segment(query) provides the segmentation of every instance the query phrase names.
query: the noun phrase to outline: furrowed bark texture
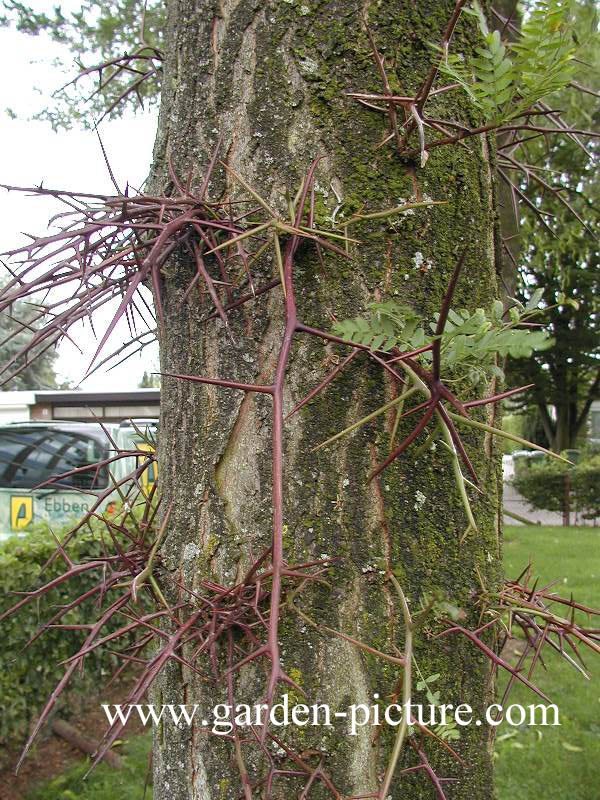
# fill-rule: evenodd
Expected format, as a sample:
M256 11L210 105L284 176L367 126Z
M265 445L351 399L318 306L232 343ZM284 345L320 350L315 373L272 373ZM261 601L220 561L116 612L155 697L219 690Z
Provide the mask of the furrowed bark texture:
M340 213L388 208L409 200L416 191L448 204L352 228L363 244L352 252L352 263L326 252L322 268L312 247L301 245L295 266L299 316L306 324L329 329L331 311L340 319L357 314L370 299L390 298L411 304L430 320L440 304L458 252L468 245L466 264L453 307L487 305L495 294L494 209L488 141L476 138L459 147L434 149L425 169L398 158L391 145L373 149L385 134L385 116L362 108L343 95L345 91L382 91L358 3L346 1L169 0L167 57L153 183L165 189L169 156L183 180L194 167L198 186L219 135L223 134L222 158L284 214L286 189L293 195L314 157L324 156L317 170L316 227L326 226L341 197ZM467 610L471 626L478 618L471 599L478 587L475 566L491 588L499 578L498 464L490 442L476 435L464 437L487 494L472 500L481 531L458 546L466 521L443 447L413 459L411 449L370 485L368 471L386 456L391 420L367 426L334 446L312 453L314 446L391 398L383 372L358 356L331 387L285 424L284 463L285 559L292 564L334 555L341 560L328 578L333 587L307 586L295 602L314 619L389 653L404 648L400 602L381 574L381 559L394 569L415 611L424 593L440 592ZM160 458L165 507L175 501L164 552L173 577L193 589L202 577L233 582L271 542L271 398L167 379L163 381ZM231 314L232 344L220 322L200 323L210 305L202 296L182 305L181 297L195 270L183 256L170 263L164 291L165 324L160 333L162 370L260 383L271 382L283 329L283 301L279 288ZM321 635L284 607L280 632L283 667L313 702L330 703L333 714L353 703L388 703L401 682L401 671L339 638ZM231 743L198 730L163 724L156 732L154 800L229 800L242 795ZM439 40L455 4L446 0L382 0L369 8L369 22L399 93L414 92L427 73L433 53L427 43ZM329 755L325 765L341 792L351 796L375 791L393 744L394 730L365 726L353 737L340 719L334 728L288 727L275 731L300 752L315 748ZM443 703L471 703L480 719L491 692L488 664L470 643L450 636L431 642L423 631L416 636L416 658L423 676L441 673L436 685ZM435 744L426 750L439 775L461 779L444 785L448 798L491 798L490 733L485 725L463 728L457 747L468 766L463 768ZM286 412L332 369L332 359L349 351L300 334L296 335L285 390ZM154 689L154 703L197 703L206 711L227 699L225 682L214 684L206 663L206 681L173 664ZM236 702L262 703L266 663L243 668L236 687ZM434 791L421 772L394 780L392 798L431 798ZM468 120L470 112L461 95L441 95L435 110ZM477 40L470 21L462 19L457 30L457 47L467 51ZM213 197L241 192L218 170L209 188ZM274 797L297 797L300 783L276 777ZM267 257L254 276L257 287L276 275L276 265ZM260 751L244 746L247 766L252 774ZM406 747L399 768L416 764L413 750ZM317 782L308 796L327 796ZM409 433L410 417L397 436ZM290 703L303 698L290 690Z

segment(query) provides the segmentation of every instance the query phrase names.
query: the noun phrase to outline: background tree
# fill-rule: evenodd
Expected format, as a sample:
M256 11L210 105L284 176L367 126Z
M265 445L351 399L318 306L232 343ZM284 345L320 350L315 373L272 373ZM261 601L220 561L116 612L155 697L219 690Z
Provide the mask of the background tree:
M575 466L558 462L550 462L544 459L530 465L525 463L518 468L513 482L518 492L527 500L531 507L562 513L564 526L571 525L571 513L581 514L583 519L596 520L600 506L600 456L596 455L584 459Z
M509 371L510 379L536 384L527 400L519 399L516 404L527 411L535 401L547 443L556 452L576 446L579 435L585 435L587 419L592 402L600 396L600 332L598 314L600 291L600 263L597 239L582 234L580 223L550 201L547 208L554 208L560 231L556 240L552 241L525 223L527 246L520 275L520 290L516 296L524 300L536 289L542 290L543 303L550 308L543 314L543 323L554 337L554 346L529 358L511 362ZM582 211L592 225L597 229L597 214L590 208L591 214ZM568 298L573 299L577 306L564 302Z
M57 88L52 105L35 114L33 119L48 120L54 128L69 127L75 123L90 127L105 117L112 118L121 115L125 109L134 109L145 103L153 104L157 102L160 90L162 52L161 47L165 18L164 3L146 3L141 0L86 0L76 12L63 11L59 4L40 12L17 0L3 0L1 6L5 12L0 18L0 25L15 25L18 30L33 36L43 32L48 34L57 42L65 46L65 55L58 60L58 64L69 77L65 86ZM79 67L80 73L73 82L73 59ZM93 69L98 64L105 65L101 71Z
M520 244L516 296L524 302L539 290L542 304L548 309L536 321L546 326L554 340L554 346L535 353L530 360L510 360L509 380L535 384L532 392L515 400L516 406L539 420L543 431L543 438L532 438L557 452L575 447L579 436L585 435L587 419L592 402L600 396L600 253L598 247L600 196L597 163L598 149L596 139L584 141L578 136L551 138L539 137L523 144L523 159L530 167L519 183L530 203L520 205L521 229L516 239ZM598 109L600 60L597 46L593 42L581 48L581 59L591 66L586 78L587 91L583 93L561 92L552 98L552 106L563 111L576 127L596 127L600 118ZM587 1L574 4L575 36L584 43L595 23L595 4ZM539 208L543 210L544 225L540 225Z
M160 376L155 374L144 371L142 378L139 384L139 388L160 388Z
M29 340L33 329L39 328L42 323L39 317L39 312L26 303L16 301L11 312L0 315L0 364L11 364L11 370L16 372L1 388L5 391L52 389L59 388L55 371L55 363L58 356L53 346L41 353L33 351L28 359L19 355L22 348Z

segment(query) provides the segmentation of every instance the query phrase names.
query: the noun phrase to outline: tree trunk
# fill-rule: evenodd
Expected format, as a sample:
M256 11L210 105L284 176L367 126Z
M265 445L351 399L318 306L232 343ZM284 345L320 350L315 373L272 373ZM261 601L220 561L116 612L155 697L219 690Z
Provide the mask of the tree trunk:
M561 453L564 450L574 446L574 442L572 439L572 430L571 419L572 405L570 401L569 392L567 387L562 395L560 404L556 408L557 414L554 437L552 445L552 450L557 453Z
M153 176L154 185L166 188L168 158L184 181L191 167L198 185L220 134L224 137L220 156L282 214L315 156L324 156L317 169L316 227L329 225L331 215L389 208L418 195L448 202L391 220L373 220L352 229L362 244L352 251L352 262L327 252L322 266L313 247L301 246L295 266L299 314L305 324L328 329L331 311L340 319L357 314L371 299L390 298L412 305L430 322L441 301L459 251L469 249L453 307L488 306L496 291L493 184L489 141L477 136L464 145L433 150L425 169L398 157L390 145L374 149L385 135L385 116L361 107L343 93L382 90L359 7L345 0L264 2L253 0L170 0L164 84ZM371 484L366 476L386 455L391 419L369 425L316 454L312 448L391 398L386 374L358 356L323 394L284 424L284 557L289 564L337 556L326 585L307 585L295 601L312 619L387 653L402 652L405 644L400 600L381 572L392 567L415 611L426 594L444 596L465 609L468 625L477 623L475 566L490 589L499 584L499 458L489 439L470 434L465 438L486 494L472 499L480 530L459 544L467 523L443 447L413 457L413 447ZM272 527L271 397L163 378L160 459L165 508L174 503L163 553L174 579L193 590L204 577L230 585L270 543ZM180 301L195 268L183 255L169 263L170 279L164 286L164 325L160 330L161 371L212 376L253 383L271 382L283 332L283 301L280 287L231 314L232 344L220 323L201 324L209 300ZM318 632L284 604L279 634L283 666L312 702L330 703L332 714L356 703L387 705L402 679L402 671L339 637ZM154 800L223 800L243 795L232 742L199 730L164 724L155 731ZM428 43L440 39L455 4L448 0L382 1L369 7L370 26L402 94L416 91L434 57ZM324 754L324 767L340 791L349 797L376 791L393 745L395 730L366 726L350 737L345 723L331 728L289 726L276 732L316 766L311 750ZM423 677L440 674L435 686L443 703L470 703L479 719L493 692L487 660L462 637L431 639L426 629L416 634L415 657ZM456 746L467 766L455 762L437 743L426 742L426 753L438 775L460 779L444 785L448 798L479 800L492 797L491 732L485 724L463 728ZM297 333L285 381L284 414L331 370L333 360L349 350ZM204 679L173 663L152 690L155 703L199 703L204 712L227 699L226 681L214 683L207 660ZM235 701L255 704L265 697L264 665L253 661L236 674ZM430 798L433 791L422 770L395 777L390 797ZM436 101L438 109L465 120L471 114L462 95L452 92ZM297 797L306 781L275 778L274 798ZM219 170L208 189L214 199L226 191L239 198L239 188ZM471 18L464 18L456 31L459 51L476 45ZM242 750L251 778L260 777L259 748L250 742ZM254 274L257 287L277 275L277 266L267 257ZM418 764L412 747L405 748L397 771ZM322 784L314 784L309 797L328 797ZM410 431L410 417L399 426L398 441Z

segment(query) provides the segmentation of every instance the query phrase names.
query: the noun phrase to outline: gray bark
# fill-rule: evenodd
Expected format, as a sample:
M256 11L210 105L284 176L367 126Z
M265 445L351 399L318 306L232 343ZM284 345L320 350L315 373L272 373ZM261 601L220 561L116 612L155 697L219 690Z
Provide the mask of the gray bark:
M355 230L363 244L354 251L352 264L326 253L324 270L311 247L302 247L296 266L299 312L304 322L328 329L331 310L341 319L356 314L373 297L391 297L411 304L429 319L438 307L458 252L466 243L470 248L454 306L487 305L495 293L494 204L488 141L476 137L463 146L434 150L425 169L398 158L390 147L373 149L385 134L385 118L344 97L347 90L381 91L358 5L344 1L170 0L165 74L153 178L154 186L167 187L167 158L184 178L192 167L198 184L220 133L224 134L223 158L283 213L286 189L293 195L313 158L323 155L317 174L318 222L324 225L342 196L346 215L366 204L368 210L386 209L410 198L415 190L449 204L409 214L394 223L375 221ZM473 502L481 532L457 543L467 524L442 447L414 462L410 451L370 485L365 476L386 455L391 420L364 428L338 445L311 453L320 442L390 398L390 387L382 372L359 357L321 397L285 424L285 558L293 564L327 555L341 558L329 578L332 587L306 587L298 601L312 618L386 652L403 651L403 632L399 602L378 568L380 558L395 569L414 610L426 592L439 592L465 608L472 624L478 617L471 599L476 588L475 565L492 588L499 576L498 460L490 442L473 435L465 437L487 494ZM175 502L163 553L173 578L193 589L204 576L230 584L271 541L271 403L268 397L165 379L162 386L160 465L165 507ZM194 271L183 256L170 262L164 281L165 327L160 331L161 370L255 382L271 381L283 326L282 294L278 288L230 317L235 345L227 339L220 323L200 324L209 302L198 297L183 305L180 298ZM377 692L385 705L401 679L401 671L339 638L319 634L288 609L283 612L280 634L284 666L313 702L328 702L335 713L354 703L372 704ZM224 800L240 796L238 773L229 741L164 723L155 733L154 800ZM415 91L426 73L432 54L426 43L439 38L455 2L384 0L368 9L374 34L404 92ZM333 729L292 727L279 731L299 751L317 750L327 754L326 767L340 790L349 796L373 792L391 749L395 732L365 727L353 738L340 724ZM470 644L455 637L432 641L422 632L416 640L417 663L425 676L438 672L442 703L470 702L479 716L491 693L488 664ZM490 734L485 725L463 729L457 747L468 765L463 768L436 745L426 750L439 775L460 777L459 784L447 784L447 797L474 800L492 797ZM287 411L331 370L331 358L348 351L297 335L286 383L285 402ZM226 699L225 684L212 681L208 663L200 662L206 681L173 663L153 689L154 703L198 703L205 710ZM235 692L238 702L261 703L264 692L263 669L255 663L242 670ZM431 798L433 790L421 773L412 773L393 783L392 798ZM441 97L435 113L471 114L462 97ZM240 191L219 172L210 188L212 197ZM461 21L457 35L460 48L472 47L475 37L469 23ZM275 797L296 797L300 784L275 780ZM276 266L267 258L256 273L257 285L274 277ZM250 772L257 768L258 748L247 746L243 751ZM406 748L400 767L415 764L413 750ZM309 797L325 797L323 788L316 786ZM422 507L415 499L418 490L427 498ZM408 420L397 436L410 432Z

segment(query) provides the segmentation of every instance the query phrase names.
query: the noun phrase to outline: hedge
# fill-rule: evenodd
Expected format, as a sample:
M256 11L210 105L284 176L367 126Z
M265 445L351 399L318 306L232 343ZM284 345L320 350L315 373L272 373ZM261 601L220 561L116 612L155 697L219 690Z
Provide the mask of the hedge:
M595 519L600 516L600 455L582 461L575 466L553 460L547 458L515 471L515 476L512 482L517 491L535 508L562 513L566 519L570 512L577 512L587 519Z
M27 649L23 650L26 643L36 632L40 623L49 620L57 610L57 606L65 604L92 587L97 580L97 575L84 573L79 577L72 579L0 622L0 745L10 742L14 745L26 739L32 719L38 715L64 672L60 662L75 653L85 639L85 632L50 627ZM0 544L0 614L19 600L14 593L39 587L64 571L64 562L57 558L41 575L41 569L55 550L55 544L47 530L39 529L21 538L13 538ZM76 705L76 695L105 682L114 665L114 656L91 653L86 659L84 675L77 672L68 691L56 705L63 708L71 702ZM102 554L100 539L91 532L80 532L68 548L69 555L76 562L95 558ZM79 608L69 611L61 621L67 624L89 623L97 611L92 598ZM118 619L104 630L116 629L124 620Z
M600 455L597 455L592 458L581 463L577 467L575 471L576 477L574 488L577 507L584 511L583 517L589 519L595 519L600 518Z

